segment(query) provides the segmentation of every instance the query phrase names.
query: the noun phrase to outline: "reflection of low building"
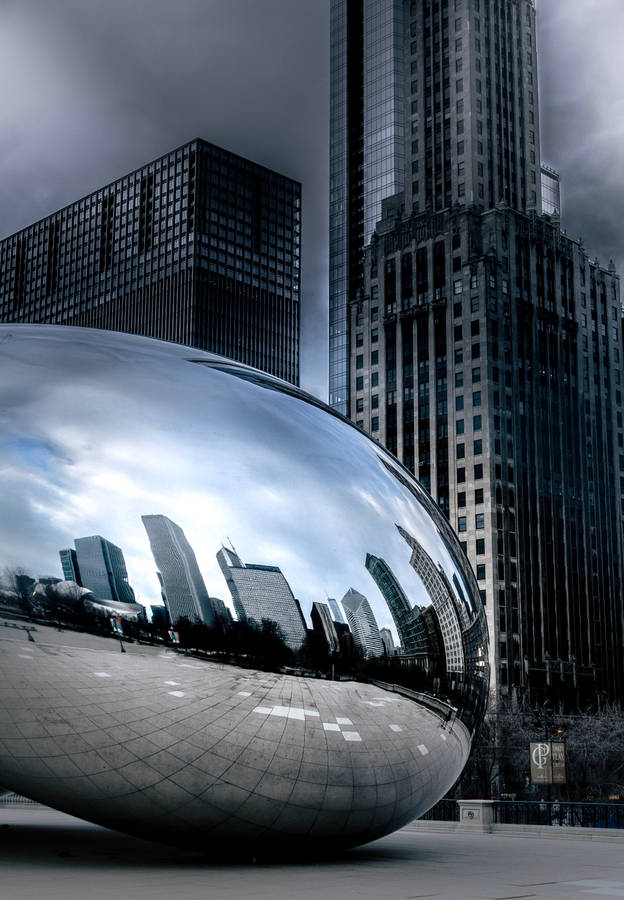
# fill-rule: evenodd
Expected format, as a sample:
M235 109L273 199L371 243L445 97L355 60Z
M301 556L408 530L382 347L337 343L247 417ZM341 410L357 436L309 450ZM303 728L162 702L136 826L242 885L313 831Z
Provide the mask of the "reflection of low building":
M74 539L77 564L80 574L80 583L91 591L99 599L107 601L129 603L134 602L134 593L128 582L128 575L122 549L98 534ZM77 580L74 578L66 580Z
M152 624L157 628L163 630L167 629L170 625L170 621L168 612L166 606L151 606L152 618Z
M226 605L223 600L217 597L210 597L212 607L216 621L225 627L229 627L232 623L233 619L230 610Z
M209 626L214 626L214 614L205 584L197 563L196 556L181 527L166 516L161 514L141 516L148 536L152 552L159 574L163 598L167 607L171 621L174 625L182 616L192 621L198 620Z
M106 618L114 617L119 618L125 621L136 622L145 622L146 618L145 609L141 604L131 603L100 602L96 600L84 599L84 608L86 612Z
M369 602L366 597L353 588L350 588L343 597L341 602L346 614L347 621L355 642L365 657L374 657L383 656L384 649L377 622Z
M306 624L298 601L294 596L282 572L278 567L254 564L244 564L233 550L222 547L217 554L217 559L230 591L238 618L242 621L253 621L260 625L263 619L270 620L279 626L286 644L294 650L300 648L306 638Z
M340 651L340 646L338 636L329 605L322 602L313 602L311 613L311 618L314 631L323 638L327 648L328 653L336 653Z
M384 649L385 654L388 656L393 656L395 653L395 648L394 643L391 632L389 628L380 628L380 635Z

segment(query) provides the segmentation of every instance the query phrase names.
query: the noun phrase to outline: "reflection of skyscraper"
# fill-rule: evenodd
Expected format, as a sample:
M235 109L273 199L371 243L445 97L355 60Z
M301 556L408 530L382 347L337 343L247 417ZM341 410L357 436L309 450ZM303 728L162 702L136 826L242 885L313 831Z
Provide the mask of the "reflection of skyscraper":
M330 653L339 652L340 646L338 637L330 609L328 604L320 602L313 602L311 613L311 619L314 630L324 638L327 648Z
M59 550L59 552L63 574L66 581L72 581L79 585L82 585L77 559L76 551L71 548Z
M366 567L374 580L387 603L398 631L399 639L405 652L410 653L426 653L428 649L428 643L425 630L420 617L420 611L418 607L412 608L396 577L384 559L379 558L371 554L366 554Z
M214 615L207 591L196 560L195 554L182 529L165 515L145 515L141 517L148 535L153 556L160 573L160 578L164 597L173 625L181 617L186 617L192 621L198 619L211 627L214 623Z
M355 641L365 657L371 657L382 656L384 652L383 645L378 626L374 614L366 597L351 587L342 598L342 604L346 614L347 620Z
M384 649L386 655L390 656L394 655L394 643L391 632L389 628L381 628L380 631L380 635Z
M344 616L339 604L337 600L332 598L328 598L328 602L334 621L342 624L346 624Z
M134 593L128 582L127 570L123 553L120 548L99 535L75 538L76 560L82 585L90 590L97 599L129 603L135 603Z
M401 527L397 526L400 534L412 549L410 564L418 574L430 598L438 620L443 639L448 671L460 673L464 671L464 654L462 638L462 628L458 614L459 603L454 599L451 585L443 573L440 565L436 565L419 542Z
M264 618L270 620L279 625L287 645L293 649L298 649L302 644L306 636L306 625L298 601L294 596L282 572L278 567L243 563L234 551L222 547L217 554L217 560L228 585L239 621L253 621L260 624Z

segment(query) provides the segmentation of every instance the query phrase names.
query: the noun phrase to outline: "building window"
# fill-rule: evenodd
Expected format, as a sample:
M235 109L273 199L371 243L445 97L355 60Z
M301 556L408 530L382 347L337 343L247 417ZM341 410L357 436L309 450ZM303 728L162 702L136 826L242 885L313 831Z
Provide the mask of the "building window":
M378 386L379 376L378 372L374 372L371 376L371 386L374 387Z
M363 376L357 376L356 381L356 391L362 391L363 389Z
M472 369L472 382L473 384L478 383L480 382L481 378L480 366Z
M462 325L458 325L454 326L454 340L455 342L462 341L463 337L463 330Z
M375 350L371 352L371 365L378 365L378 352L379 351Z
M457 295L462 293L462 279L458 279L454 281L454 294Z
M375 432L379 430L379 418L374 416L371 420L371 431Z
M378 328L373 328L371 331L371 343L375 343L378 342L379 332Z
M473 392L473 407L480 407L481 405L481 391L475 391L477 392Z
M458 443L456 446L456 457L459 459L465 458L465 444L463 443Z
M472 297L471 300L471 312L474 313L478 312L480 307L479 297Z
M466 471L464 467L461 467L457 469L457 483L464 483L466 480Z
M356 336L356 346L359 347L363 346L363 333L358 333Z
M484 488L479 488L475 490L475 505L479 505L484 503Z
M483 478L483 464L479 463L474 466L474 476L475 480L479 480Z
M467 516L459 516L458 519L458 532L461 533L466 532L467 528Z
M464 434L464 420L459 418L456 422L456 434L459 435Z
M478 455L482 454L482 439L478 439L474 441L474 455Z
M455 373L455 388L459 388L463 387L464 381L464 375L463 371L460 371Z
M455 405L456 411L460 411L464 409L464 399L463 395L458 395L460 396L456 396Z
M475 516L475 526L477 530L481 530L485 528L485 515L482 513L477 513Z
M379 404L379 395L374 393L371 397L371 405L372 409L377 409Z
M363 369L363 356L364 355L360 354L356 356L356 369Z
M476 540L476 555L485 555L485 541L482 537Z
M466 493L464 492L459 492L457 496L457 504L458 508L464 508L466 505Z
M476 431L481 430L482 426L482 416L480 415L477 415L473 416L473 430Z
M364 407L364 403L363 398L357 398L356 403L356 411L359 412L363 412Z
M486 579L486 568L485 564L477 564L477 580L482 581Z

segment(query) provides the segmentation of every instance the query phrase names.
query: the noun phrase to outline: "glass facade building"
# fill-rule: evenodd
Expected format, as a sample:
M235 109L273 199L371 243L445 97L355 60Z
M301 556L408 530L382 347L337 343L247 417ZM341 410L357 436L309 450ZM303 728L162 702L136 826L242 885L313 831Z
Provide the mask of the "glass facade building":
M542 212L544 215L561 217L560 177L558 173L546 165L542 165L541 170L542 204Z
M299 372L300 222L301 184L204 141L198 138L0 242L0 322L42 322L117 330L185 343L241 361L298 384Z
M559 179L541 163L534 3L529 0L405 0L403 4L403 47L393 57L403 68L402 88L394 95L403 107L405 159L402 194L388 184L372 236L347 228L340 209L334 208L330 233L344 235L345 257L359 261L358 277L347 288L348 387L342 409L414 472L455 528L480 585L492 637L489 663L500 692L526 692L541 702L549 695L573 706L589 702L600 692L620 698L624 689L623 577L624 441L622 394L623 369L619 278L612 267L602 267L559 228ZM335 4L347 12L334 41L351 39L364 47L365 4ZM346 97L366 96L366 66L351 66L341 76L350 80ZM424 627L410 619L411 646L401 648L407 665ZM354 182L353 204L367 196L367 187ZM427 568L426 581L437 584L434 570ZM391 572L382 581L391 590ZM414 564L425 565L415 551Z

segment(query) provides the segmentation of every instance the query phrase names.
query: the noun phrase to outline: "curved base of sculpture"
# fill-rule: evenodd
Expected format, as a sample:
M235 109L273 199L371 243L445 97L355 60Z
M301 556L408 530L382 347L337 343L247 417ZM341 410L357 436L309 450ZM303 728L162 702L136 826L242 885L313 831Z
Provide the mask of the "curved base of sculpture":
M210 851L216 842L235 848L237 841L246 840L245 853L254 845L307 842L345 846L366 842L392 831L426 811L449 788L460 773L469 750L469 736L461 722L445 723L441 716L396 692L352 681L337 682L250 670L197 659L170 650L127 644L123 655L115 640L37 625L34 644L17 633L0 636L2 691L1 781L17 792L78 817L135 835Z

